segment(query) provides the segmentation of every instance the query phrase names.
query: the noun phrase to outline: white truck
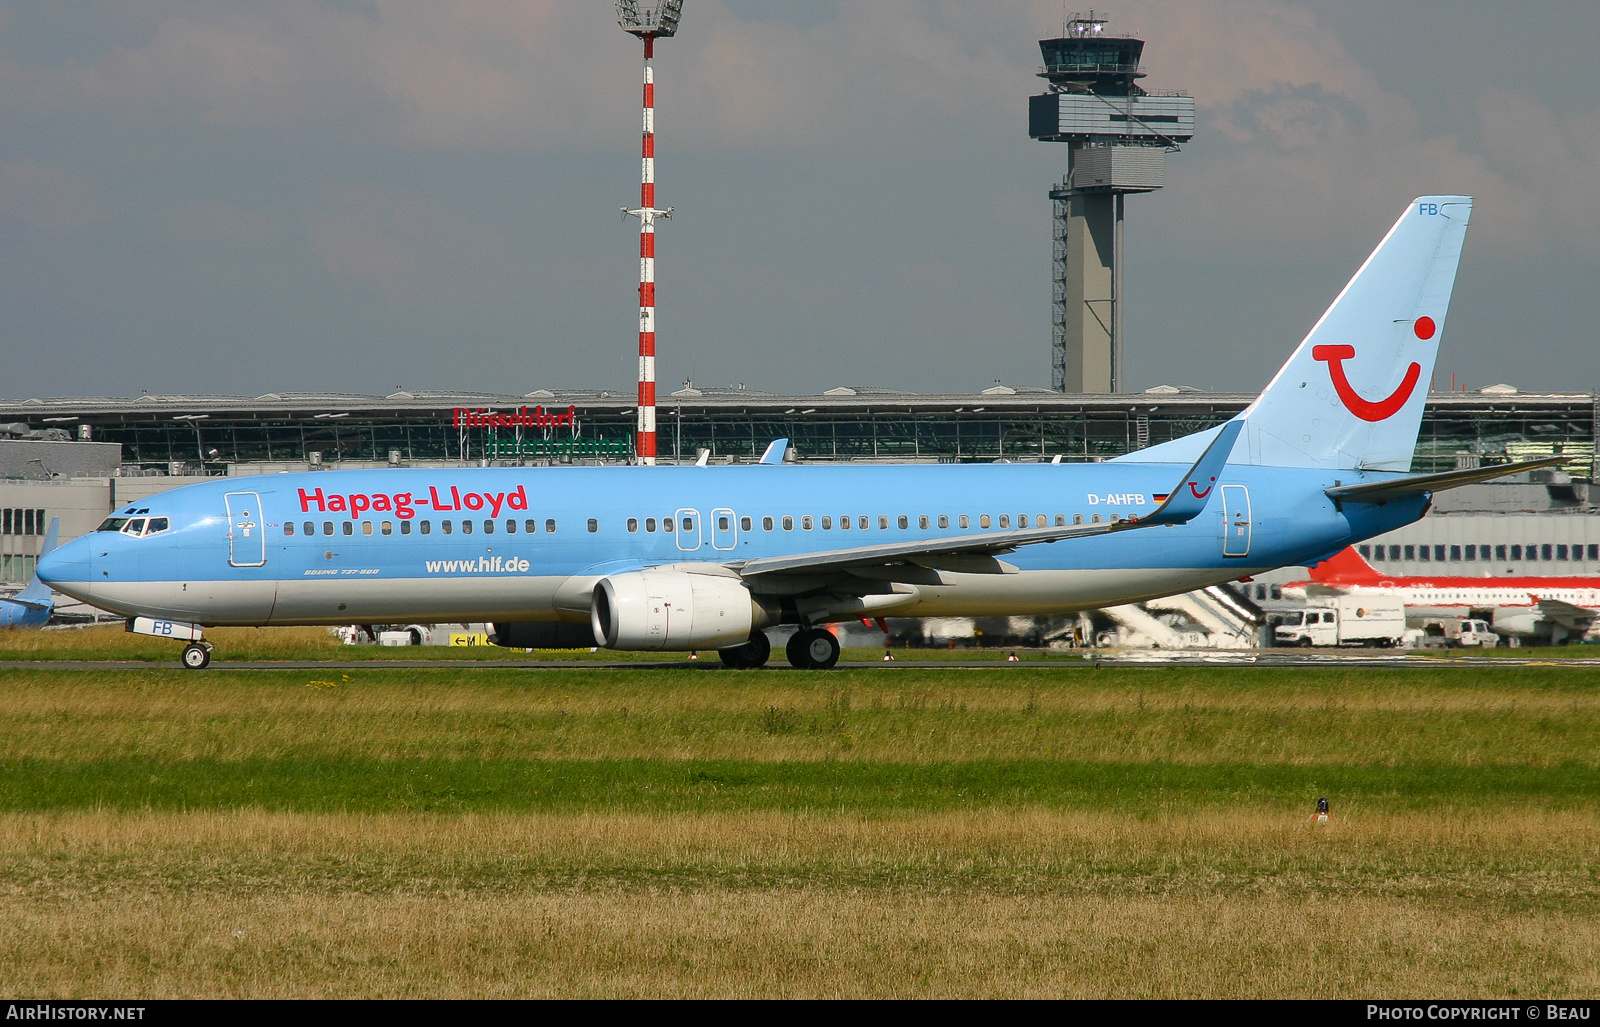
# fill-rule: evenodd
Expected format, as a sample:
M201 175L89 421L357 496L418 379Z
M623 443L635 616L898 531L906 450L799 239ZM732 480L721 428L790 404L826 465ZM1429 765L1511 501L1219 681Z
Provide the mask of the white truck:
M1467 618L1427 618L1422 623L1420 633L1414 631L1412 635L1417 635L1416 644L1422 648L1475 647L1493 648L1499 645L1501 639L1486 620L1471 617Z
M1276 646L1369 646L1392 647L1398 645L1406 633L1405 607L1401 601L1367 596L1335 596L1310 600L1304 610L1285 613L1273 631Z

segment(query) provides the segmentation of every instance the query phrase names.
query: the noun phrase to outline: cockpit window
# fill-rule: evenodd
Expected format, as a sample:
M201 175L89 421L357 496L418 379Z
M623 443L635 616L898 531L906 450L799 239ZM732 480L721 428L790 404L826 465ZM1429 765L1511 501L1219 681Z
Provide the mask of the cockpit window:
M142 534L146 523L145 519L141 518L137 518L128 522L126 526L123 528L123 532L132 535L137 536Z
M150 519L146 529L146 535L169 530L169 519L164 517L157 517Z
M129 519L125 517L109 517L95 530L100 531L120 531Z

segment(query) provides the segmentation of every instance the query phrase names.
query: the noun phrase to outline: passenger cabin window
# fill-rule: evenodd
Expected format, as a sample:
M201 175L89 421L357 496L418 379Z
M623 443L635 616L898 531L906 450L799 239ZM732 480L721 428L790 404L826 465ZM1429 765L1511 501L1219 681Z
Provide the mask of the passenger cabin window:
M987 529L991 527L991 519L989 515L985 514L986 515L980 515L979 520L979 524L980 528Z
M999 515L999 526L1003 529L1010 527L1009 515Z
M673 533L675 530L674 518L663 518L662 523L662 531L669 533Z
M920 529L927 529L930 525L930 518L926 515L919 515L918 524Z
M949 526L949 519L947 515L939 515L937 519L937 524L940 529L947 529Z
M628 518L626 524L627 531L630 533L637 533L639 526L639 522L637 518Z
M1093 514L1091 517L1091 523L1094 524L1102 523L1102 519L1101 515L1097 514Z
M354 524L350 521L342 522L342 533L346 536L352 536L354 533Z
M1074 514L1071 522L1075 525L1081 525L1085 522L1082 514Z
M302 526L303 535L312 536L316 534L316 530L314 522L304 522Z
M731 524L731 519L726 516L719 516L718 521L718 530L722 531L726 531L730 530Z
M809 514L801 517L801 528L808 531L813 530L814 525L813 518Z
M556 533L557 529L557 523L555 519L547 519L545 522L545 529L546 533Z
M335 532L335 527L334 522L327 521L323 523L323 534L326 536L332 536Z
M1415 547L1412 545L1406 545L1404 548L1404 559L1409 561L1415 559Z
M419 525L419 533L422 535L429 535L431 532L431 521L427 520L422 520Z
M884 515L880 515L878 519L878 526L879 530L887 530L889 527L889 518Z
M362 521L362 535L371 536L374 532L373 523L369 521Z
M967 529L970 528L970 519L968 515L959 515L958 522L958 526L963 529Z
M453 533L453 522L449 520L443 520L441 523L441 530L442 534L449 535Z
M1568 545L1556 545L1556 559L1559 561L1566 561L1568 558Z
M849 530L851 527L851 518L848 514L839 518L839 525L842 530Z
M686 518L681 519L680 524L681 530L685 532L692 532L694 529L694 523L692 518Z
M1066 526L1066 516L1058 513L1055 517L1055 526L1060 527Z
M411 534L411 521L400 521L400 535L407 535Z
M773 518L769 516L765 516L762 520L762 524L763 530L768 531L774 530L775 522Z
M832 520L831 516L824 515L821 519L821 526L823 530L832 530Z
M524 529L526 533L533 534L537 532L537 521L533 519L529 519L524 522Z
M494 534L495 522L490 519L485 519L483 522L483 534Z
M386 536L393 535L393 523L388 521L383 521L380 527L381 533Z
M587 521L587 529L589 533L598 533L598 520L594 518L589 518Z
M752 518L748 516L740 517L740 529L745 532L750 532L753 528Z
M284 522L284 536L293 536L295 533L295 527L293 522Z
M505 532L508 534L515 534L517 531L517 522L513 519L507 519L505 522Z
M1445 554L1446 550L1444 545L1434 545L1434 560L1437 562L1443 562L1445 559Z
M1428 545L1418 546L1418 558L1423 562L1430 562L1431 550Z
M792 531L794 527L794 521L792 516L784 516L782 519L782 526L784 531Z
M654 533L657 529L658 526L655 518L646 518L644 523L646 532Z
M899 515L897 519L897 526L903 530L909 527L909 521L907 515Z
M1540 556L1541 560L1548 561L1552 559L1552 544L1543 544L1540 548Z
M460 527L463 534L473 534L473 522L469 520L463 520Z

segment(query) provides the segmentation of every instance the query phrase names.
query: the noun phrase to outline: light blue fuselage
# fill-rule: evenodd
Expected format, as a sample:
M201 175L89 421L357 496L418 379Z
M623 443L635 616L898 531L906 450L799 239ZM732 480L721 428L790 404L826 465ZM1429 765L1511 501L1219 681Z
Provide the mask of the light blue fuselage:
M658 566L734 568L753 559L1102 519L1146 517L1187 468L1180 464L647 467L341 471L226 479L174 489L115 512L118 517L167 518L167 529L141 537L104 529L65 544L40 563L40 576L61 591L122 615L172 618L207 625L481 621L583 621L594 583L605 575ZM1051 614L1137 601L1226 581L1279 566L1304 564L1417 519L1425 511L1426 497L1337 507L1322 489L1392 476L1344 471L1227 465L1204 512L1187 523L1024 546L1005 556L1005 574L890 566L857 573L882 581L912 583L895 616ZM829 588L828 575L797 575L770 587L790 595Z

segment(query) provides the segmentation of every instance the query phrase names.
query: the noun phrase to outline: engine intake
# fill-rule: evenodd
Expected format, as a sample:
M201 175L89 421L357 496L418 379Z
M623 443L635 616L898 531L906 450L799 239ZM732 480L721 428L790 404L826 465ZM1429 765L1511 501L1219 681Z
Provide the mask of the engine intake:
M591 618L593 633L608 648L640 651L721 648L747 642L763 611L741 580L727 576L646 570L610 576L598 582L592 595Z

